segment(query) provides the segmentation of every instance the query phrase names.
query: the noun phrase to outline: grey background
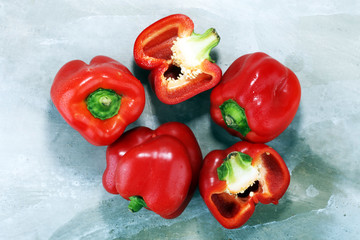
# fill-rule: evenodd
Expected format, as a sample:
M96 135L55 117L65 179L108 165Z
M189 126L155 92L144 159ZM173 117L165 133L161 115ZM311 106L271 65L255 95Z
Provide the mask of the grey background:
M0 239L268 239L356 239L360 233L359 153L360 89L360 6L357 0L301 1L290 0L250 1L211 1L187 0L172 2L163 0L145 1L68 1L10 1L0 0L0 235ZM275 140L268 143L282 155L291 173L291 183L287 192L277 205L258 205L252 218L241 228L227 231L212 217L197 191L184 213L176 219L166 220L144 209L134 215L127 210L127 201L118 196L108 194L102 187L101 179L105 166L105 147L93 147L65 122L52 104L49 94L53 78L62 65L71 60L78 59L88 62L96 55L106 55L124 63L145 86L147 99L145 110L139 119L127 129L141 125L154 128L167 121L181 121L193 130L201 146L204 156L212 150L226 148L238 141L212 122L209 115L209 90L183 103L173 106L162 104L153 93L147 81L148 72L137 67L133 60L133 44L138 34L151 23L174 12L188 15L195 22L195 32L200 33L211 27L216 28L221 38L220 44L212 51L212 56L224 72L237 57L251 52L262 51L282 62L296 73L302 85L302 97L300 107L292 124Z

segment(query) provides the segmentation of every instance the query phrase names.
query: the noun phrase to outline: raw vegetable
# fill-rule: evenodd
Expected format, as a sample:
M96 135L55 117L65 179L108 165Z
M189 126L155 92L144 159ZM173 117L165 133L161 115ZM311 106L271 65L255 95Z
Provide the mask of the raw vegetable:
M265 204L273 203L277 204L279 200L285 193L289 185L290 177L288 169L285 163L279 154L272 148L264 144L256 144L242 141L237 143L225 150L215 150L211 152L205 157L202 169L200 174L199 187L200 193L209 210L219 223L226 228L232 229L242 226L252 215L255 210L255 205L259 202Z
M160 101L169 104L176 104L184 101L200 93L213 87L220 81L222 72L220 68L216 65L209 55L211 50L219 43L220 39L214 28L210 28L202 34L198 34L194 33L194 22L188 17L181 14L171 15L159 20L148 27L140 33L135 42L134 49L134 57L137 64L144 69L151 70L149 78L151 85Z
M199 174L202 162L202 156L200 148L195 137L190 128L181 123L175 122L170 122L162 125L154 131L146 127L138 127L128 131L122 135L119 139L108 147L106 154L107 166L103 176L103 184L105 189L110 193L115 194L119 194L125 199L130 200L129 209L133 212L139 211L143 207L153 211L164 218L170 219L179 216L187 206L197 186Z
M295 74L288 68L276 60L264 53L258 52L257 53L249 54L243 56L234 61L225 73L220 83L212 90L210 98L211 102L210 114L214 122L226 129L231 134L240 138L251 142L264 143L271 141L282 133L292 121L296 113L299 106L301 94L300 84Z
M144 108L145 104L145 93L142 84L131 73L124 65L106 56L95 56L88 65L80 60L74 60L67 63L59 70L53 82L51 89L51 99L63 118L89 142L95 145L108 145L118 139L128 125L138 119Z

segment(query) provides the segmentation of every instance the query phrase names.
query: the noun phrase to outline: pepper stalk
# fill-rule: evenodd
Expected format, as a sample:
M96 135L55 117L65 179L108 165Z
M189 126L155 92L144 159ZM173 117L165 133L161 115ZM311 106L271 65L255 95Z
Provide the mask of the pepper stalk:
M143 207L147 207L147 206L143 198L139 196L131 196L130 198L129 196L130 202L128 206L128 209L132 212L138 212Z
M100 88L93 92L87 97L86 102L88 110L89 110L94 117L103 120L109 119L117 114L120 108L121 102L121 96L119 95L114 91L110 89L106 89Z
M239 106L237 102L231 99L229 99L219 106L222 115L226 125L230 128L235 130L239 132L245 137L251 130L248 124L246 115L245 110L245 109L240 106Z

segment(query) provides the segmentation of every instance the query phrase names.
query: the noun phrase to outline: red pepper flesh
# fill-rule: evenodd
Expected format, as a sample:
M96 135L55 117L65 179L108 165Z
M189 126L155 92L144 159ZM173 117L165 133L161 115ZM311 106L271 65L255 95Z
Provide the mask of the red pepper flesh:
M195 137L190 128L181 123L175 122L170 122L162 125L154 131L146 127L138 127L128 131L122 135L119 139L108 147L106 154L107 165L103 177L103 186L110 193L115 194L119 194L126 199L133 201L132 197L137 197L143 199L146 208L158 214L164 218L170 219L179 216L187 206L197 186L199 174L202 163L202 156L200 148Z
M160 101L167 104L177 104L213 87L220 81L222 73L220 68L215 64L209 55L211 49L217 45L220 39L215 30L211 28L203 34L194 34L194 22L187 16L180 14L171 15L159 20L143 30L137 38L134 45L134 54L135 62L141 67L151 71L149 78L151 85Z
M251 142L262 143L271 141L283 132L293 120L299 106L301 94L301 89L300 84L295 74L288 68L264 53L258 52L251 54L247 54L235 60L224 74L221 82L213 89L210 97L211 101L211 107L210 111L212 119L219 125L226 129L229 133L240 138Z
M81 134L89 143L100 146L108 145L118 139L128 125L136 120L141 114L145 105L145 94L144 89L139 80L135 78L125 66L111 58L104 56L95 56L88 65L80 60L74 60L67 63L59 70L53 82L51 89L51 98L54 104L66 122Z
M272 203L277 204L279 199L284 195L289 185L290 179L290 175L287 166L279 154L272 148L264 144L257 144L242 141L237 143L225 150L215 150L211 152L204 158L204 162L200 173L199 186L200 193L209 210L212 214L223 227L230 229L237 228L243 225L252 215L255 210L255 205L259 202L266 204ZM243 160L234 160L235 163L240 162L241 168L239 166L232 168L228 166L234 156L240 156ZM224 169L230 178L226 180L220 180L224 174Z

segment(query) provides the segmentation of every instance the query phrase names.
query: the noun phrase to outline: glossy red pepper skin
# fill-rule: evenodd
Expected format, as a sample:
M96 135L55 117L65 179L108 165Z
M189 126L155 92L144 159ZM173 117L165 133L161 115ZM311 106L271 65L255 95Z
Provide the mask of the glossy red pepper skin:
M294 73L288 68L276 60L264 53L259 52L245 55L235 60L224 74L221 82L212 90L211 97L211 117L216 123L224 128L231 134L247 141L258 143L265 143L271 141L283 132L293 120L299 106L301 94L301 89L299 81ZM251 131L244 136L239 132L228 127L224 121L219 107L228 99L234 100L240 107L244 108L249 126Z
M243 225L252 215L258 202L265 204L273 203L277 204L279 199L285 194L290 182L290 175L287 166L279 154L272 148L264 144L256 144L243 141L237 143L225 150L215 150L211 152L204 158L204 162L200 173L199 188L201 196L212 214L223 227L230 229L237 228ZM259 179L259 186L253 196L237 197L226 192L226 181L220 181L216 170L224 161L228 154L235 151L239 151L253 157L251 164L253 166L257 166L261 163L260 173L261 171L261 179Z
M162 125L154 131L146 127L138 127L130 130L125 133L115 142L108 147L106 154L107 165L103 177L103 186L110 193L115 194L119 194L127 200L132 196L141 196L147 204L147 208L158 214L162 217L168 219L174 218L180 215L189 203L197 186L200 171L202 163L202 156L200 148L196 139L190 128L183 124L178 122L169 122Z
M184 101L200 93L212 88L219 83L222 73L221 69L214 63L206 59L201 64L202 74L194 79L188 81L180 87L174 88L170 88L166 79L166 75L169 69L171 70L171 60L172 52L171 48L177 37L182 37L181 38L190 36L194 30L194 23L188 16L181 14L174 14L159 20L148 27L140 33L135 42L134 47L134 58L137 65L144 69L151 70L149 77L149 81L155 93L160 101L167 104L176 104Z
M51 89L51 98L54 104L66 122L81 134L91 144L100 146L104 145L108 145L118 139L128 125L136 120L141 114L145 105L145 94L144 89L139 80L135 78L125 66L111 58L104 56L96 56L91 61L89 65L80 60L74 60L67 63L59 70L53 82ZM86 102L87 96L99 88L107 89L111 89L121 96L121 103L119 111L114 117L104 120L94 117L87 108Z

